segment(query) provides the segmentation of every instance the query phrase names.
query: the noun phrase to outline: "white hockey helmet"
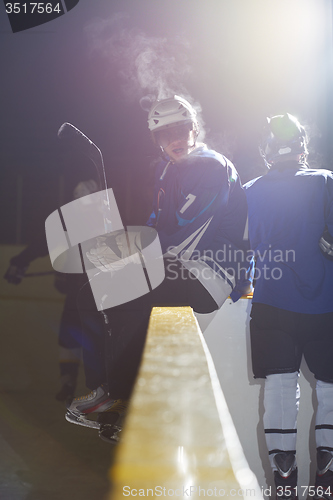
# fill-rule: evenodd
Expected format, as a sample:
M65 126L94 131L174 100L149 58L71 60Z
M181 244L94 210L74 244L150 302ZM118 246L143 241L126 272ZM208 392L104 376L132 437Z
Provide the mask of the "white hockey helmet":
M153 133L170 127L187 123L194 123L198 129L198 122L196 116L196 112L189 102L180 96L174 95L173 97L156 101L150 110L148 116L148 124L149 130Z

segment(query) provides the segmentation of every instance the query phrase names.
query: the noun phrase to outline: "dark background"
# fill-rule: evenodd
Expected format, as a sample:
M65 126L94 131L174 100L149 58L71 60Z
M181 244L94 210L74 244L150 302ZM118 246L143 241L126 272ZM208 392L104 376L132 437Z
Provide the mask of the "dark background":
M153 160L156 156L147 128L147 113L140 108L139 99L148 94L164 98L176 91L201 105L207 143L233 160L244 182L265 172L257 147L258 136L266 116L287 112L294 113L307 128L311 141L310 161L313 166L333 168L333 100L332 2L328 0L80 0L72 10L52 22L12 34L4 3L0 2L0 239L3 275L11 257L20 251L21 245L31 242L43 244L45 218L60 205L71 199L74 186L81 180L94 177L94 168L86 158L63 149L56 133L63 121L70 121L92 139L103 151L109 184L113 187L124 223L143 224L149 215L153 182ZM18 287L1 281L0 412L0 496L9 500L24 498L34 500L101 499L109 489L110 446L98 439L94 432L67 423L64 418L64 407L53 398L60 387L58 376L57 335L63 300L53 287L53 275L24 279ZM37 259L28 272L44 271L45 259ZM76 396L86 393L82 372Z
M306 126L310 137L311 165L333 169L332 122L333 55L332 44L332 4L329 0L80 0L76 7L56 20L25 31L12 33L4 4L0 5L1 98L0 199L1 220L0 244L24 244L43 232L45 218L58 206L68 201L77 181L94 177L94 168L84 157L64 151L56 135L61 124L67 120L78 127L100 147L104 155L109 186L114 188L123 223L142 224L149 215L153 177L152 161L156 155L147 130L147 114L139 105L140 98L148 94L164 98L177 91L201 106L207 143L233 160L244 182L263 173L265 169L257 152L258 135L266 116L288 112L295 114Z

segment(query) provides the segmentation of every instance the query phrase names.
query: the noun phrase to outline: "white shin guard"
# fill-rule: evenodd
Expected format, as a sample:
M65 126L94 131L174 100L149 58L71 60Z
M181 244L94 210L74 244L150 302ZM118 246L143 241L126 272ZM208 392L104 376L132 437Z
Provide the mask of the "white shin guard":
M316 419L316 443L317 449L329 451L333 455L333 384L317 380L316 389L318 404ZM333 461L328 468L333 471Z
M299 372L272 374L267 376L265 381L264 398L264 403L265 411L263 419L267 446L269 452L270 462L273 470L277 470L276 464L274 460L274 455L280 451L295 452L296 448L297 419L299 404L300 391L298 382Z

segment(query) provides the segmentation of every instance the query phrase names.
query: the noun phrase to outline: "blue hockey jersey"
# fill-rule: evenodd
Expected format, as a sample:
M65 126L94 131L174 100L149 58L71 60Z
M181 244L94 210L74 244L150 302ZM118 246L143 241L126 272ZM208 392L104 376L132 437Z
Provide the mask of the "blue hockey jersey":
M220 154L201 145L188 156L176 163L161 161L157 167L153 207L153 211L147 225L155 227L158 232L164 255L173 255L185 262L191 262L191 266L209 267L217 277L228 282L233 289L237 283L242 283L243 289L239 284L232 298L237 299L243 292L248 291L246 252L249 246L246 234L247 208L246 197L236 170L230 161Z
M333 262L327 259L320 250L318 243L326 225L333 236L333 173L326 170L309 169L296 164L272 169L264 176L251 181L245 185L249 214L249 231L250 243L256 255L256 281L253 301L296 312L314 314L333 312Z

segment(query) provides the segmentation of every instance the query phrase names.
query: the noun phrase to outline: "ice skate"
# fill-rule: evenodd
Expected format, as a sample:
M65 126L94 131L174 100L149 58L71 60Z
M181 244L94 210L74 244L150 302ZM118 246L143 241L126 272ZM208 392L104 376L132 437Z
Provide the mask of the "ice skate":
M296 462L296 458L293 452L280 452L275 455L273 460L277 470L274 471L274 479L276 490L276 496L277 500L298 500L297 491L297 480L298 472Z
M319 474L318 471L316 475L315 488L315 495L313 496L314 500L322 500L320 499L329 500L333 500L333 473L331 470L327 470L324 474Z
M128 404L128 401L119 399L115 401L112 407L108 410L98 415L97 420L100 425L99 433L99 437L110 444L117 444L120 440L120 433L122 430Z
M100 429L100 423L96 420L87 417L91 414L103 412L111 408L115 401L110 398L105 385L102 385L85 396L75 398L68 407L65 417L68 422L87 427L96 429Z
M333 465L333 456L332 452L325 450L317 450L317 468L315 484L315 491L314 500L329 500L333 499L333 472L331 469Z

